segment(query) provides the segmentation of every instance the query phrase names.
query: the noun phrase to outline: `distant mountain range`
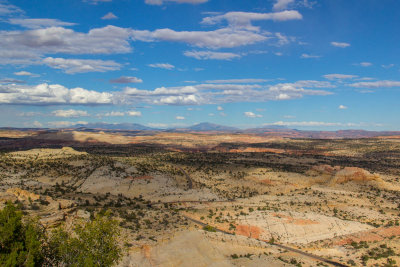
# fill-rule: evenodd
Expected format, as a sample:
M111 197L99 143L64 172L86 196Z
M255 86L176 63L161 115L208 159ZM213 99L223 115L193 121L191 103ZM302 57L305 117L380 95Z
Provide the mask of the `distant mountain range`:
M183 128L180 128L168 129L168 131L198 131L202 132L207 131L218 131L225 132L240 131L240 129L238 128L220 125L206 122L204 122L202 123L196 124L192 126Z
M400 136L400 132L392 131L377 131L355 130L322 131L312 131L291 129L284 126L268 125L258 128L241 129L233 127L220 125L212 123L205 122L186 127L179 128L161 129L149 127L141 124L133 123L118 123L114 124L98 122L100 123L78 124L63 130L92 131L98 131L102 130L107 131L148 131L150 135L153 132L208 132L231 133L254 134L275 137L302 138L324 139L345 138L364 138L382 136ZM36 131L43 130L47 132L51 132L58 131L58 129L28 128L22 128L3 127L2 130L19 130L28 131L26 130Z
M103 123L98 123L78 124L74 126L71 128L86 129L93 129L114 130L126 130L145 131L149 131L160 130L154 128L148 127L141 124L133 123L121 123L115 124Z

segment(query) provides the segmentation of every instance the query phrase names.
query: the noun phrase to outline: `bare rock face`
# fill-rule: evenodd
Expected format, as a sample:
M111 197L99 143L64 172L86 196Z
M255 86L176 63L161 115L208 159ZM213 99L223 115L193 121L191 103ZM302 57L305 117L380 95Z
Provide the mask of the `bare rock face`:
M382 181L382 180L379 175L375 174L371 174L371 173L363 169L355 167L345 167L345 168L338 171L336 173L330 182L335 184L344 183L352 181L358 182L377 181Z
M372 181L380 183L385 183L378 174L372 174L368 171L361 168L355 167L345 167L343 168L339 166L335 166L333 167L329 165L319 165L311 168L309 174L320 177L322 178L321 182L329 185L342 184L349 182L361 182L359 183L368 182L372 182Z
M6 192L10 194L11 194L15 195L18 199L18 200L22 201L26 201L30 199L33 201L38 200L40 197L40 195L35 194L19 188L8 188Z

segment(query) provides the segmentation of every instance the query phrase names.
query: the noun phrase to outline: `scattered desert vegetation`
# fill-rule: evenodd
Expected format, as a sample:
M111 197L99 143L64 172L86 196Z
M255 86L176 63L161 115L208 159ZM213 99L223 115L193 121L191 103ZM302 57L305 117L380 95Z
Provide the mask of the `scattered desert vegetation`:
M0 203L3 214L11 209L19 222L18 236L27 238L18 241L21 247L14 253L3 239L0 244L2 265L13 255L14 266L41 266L45 261L57 266L176 266L184 262L197 262L199 266L307 266L396 266L400 263L400 143L398 139L382 138L347 139L292 139L249 134L247 143L244 134L231 136L215 134L166 134L159 135L121 134L117 142L112 141L116 133L108 133L100 137L101 133L80 133L72 136L61 133L31 133L22 137L13 131L12 136L2 138L0 161ZM111 254L99 256L98 251L89 251L101 228L111 232L114 239L108 239ZM34 242L46 240L46 250ZM78 254L74 246L85 247ZM6 225L2 216L0 228Z

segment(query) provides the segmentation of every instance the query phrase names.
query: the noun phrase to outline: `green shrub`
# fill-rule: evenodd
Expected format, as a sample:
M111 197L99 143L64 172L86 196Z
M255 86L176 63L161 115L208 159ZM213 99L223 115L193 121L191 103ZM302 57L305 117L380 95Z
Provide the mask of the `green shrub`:
M8 202L3 210L0 211L0 265L9 267L14 266L42 266L44 259L42 248L42 242L44 239L44 231L39 226L38 221L30 220L24 224L22 221L22 213L19 209L9 202Z

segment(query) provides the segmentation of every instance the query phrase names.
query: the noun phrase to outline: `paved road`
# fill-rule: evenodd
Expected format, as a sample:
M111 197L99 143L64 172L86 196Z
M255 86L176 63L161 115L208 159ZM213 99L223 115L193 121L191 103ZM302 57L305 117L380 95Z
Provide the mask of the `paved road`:
M284 249L303 255L314 259L323 262L327 263L334 266L343 267L348 267L348 266L325 258L308 253L303 251L280 244L276 243L270 243L264 240L261 240L253 238L252 239L266 243ZM185 218L195 223L204 227L209 225L205 223L187 216L183 215ZM214 227L215 230L222 233L231 235L233 234L220 229Z

